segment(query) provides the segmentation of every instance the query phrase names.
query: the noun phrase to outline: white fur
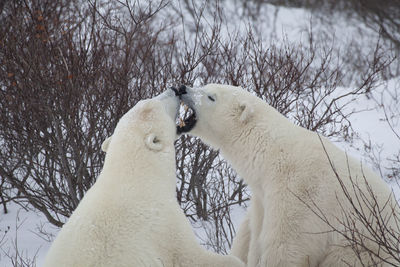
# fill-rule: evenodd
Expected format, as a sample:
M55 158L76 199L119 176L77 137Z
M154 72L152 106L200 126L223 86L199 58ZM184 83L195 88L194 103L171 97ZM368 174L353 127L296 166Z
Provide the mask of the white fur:
M173 101L159 98L141 101L121 118L111 138L107 139L103 147L107 152L103 169L97 181L87 193L60 232L51 247L45 262L45 267L56 267L142 266L148 267L163 266L244 266L236 257L218 255L207 251L199 245L188 221L177 203L175 195L176 178L175 173L175 151L173 143L177 135L172 113L176 112L179 104L176 98L172 97Z
M189 89L183 100L192 105L197 114L198 121L191 133L220 151L250 187L253 194L252 201L247 218L240 228L232 248L232 253L240 258L250 266L350 266L361 266L352 250L337 232L327 232L331 228L313 213L318 207L323 214L337 229L344 230L338 221L343 219L340 203L347 213L352 209L328 160L328 155L344 184L350 192L351 197L355 200L355 195L351 185L350 176L358 185L369 201L372 197L367 191L363 176L373 189L381 208L388 199L392 207L395 202L388 187L383 180L357 161L350 158L327 139L319 136L315 133L295 125L259 98L240 88L226 85L211 84L195 90ZM371 263L368 255L362 255L365 264ZM378 251L377 245L367 244L371 250ZM389 205L382 212L383 216L389 215ZM364 204L360 205L369 217L369 211ZM361 224L357 224L357 230L365 231ZM215 102L208 99L207 95L213 95ZM393 221L389 220L388 225L394 229Z

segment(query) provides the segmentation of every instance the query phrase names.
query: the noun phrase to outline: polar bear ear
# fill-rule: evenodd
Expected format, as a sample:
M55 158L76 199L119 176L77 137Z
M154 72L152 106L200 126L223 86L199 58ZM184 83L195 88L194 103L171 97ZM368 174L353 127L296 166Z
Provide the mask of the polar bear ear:
M247 102L243 102L239 104L240 115L239 119L242 123L246 123L245 124L250 120L254 113L254 109Z
M111 140L112 136L111 136L107 138L106 138L103 142L101 146L101 148L103 152L107 152L109 145L109 144Z
M151 133L147 135L145 139L145 143L146 145L150 150L159 151L163 148L163 146L161 142L154 133Z

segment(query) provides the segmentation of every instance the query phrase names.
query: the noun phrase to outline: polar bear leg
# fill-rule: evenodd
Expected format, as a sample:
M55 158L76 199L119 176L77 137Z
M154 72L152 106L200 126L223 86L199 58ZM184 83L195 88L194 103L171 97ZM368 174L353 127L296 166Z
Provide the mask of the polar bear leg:
M218 255L214 254L213 256L208 258L208 260L204 260L201 264L197 265L200 267L211 267L209 266L218 267L245 267L245 264L243 263L237 258L233 256L229 255ZM195 265L191 265L189 266L193 266Z
M360 262L358 257L351 247L347 246L332 246L329 250L327 255L319 265L320 266L332 267L337 266L341 267L353 266L357 267L366 266L390 266L387 264L376 264L376 262L380 262L379 260L375 260L375 263L370 261L370 256L366 253L361 253L360 257L365 261L362 263ZM367 255L361 255L365 254Z
M248 256L247 261L248 266L257 266L261 259L261 255L264 248L260 243L260 235L261 235L264 218L264 211L263 204L259 197L253 194L250 207L249 214L250 240Z
M243 261L245 263L247 263L249 250L251 233L250 230L249 219L249 215L247 215L245 219L241 224L237 233L236 237L234 238L231 250L231 254L237 257Z
M170 225L175 225L173 229L165 228L169 230L169 234L177 238L174 242L168 243L169 249L173 249L174 253L174 259L172 264L166 264L163 266L187 267L185 266L198 267L243 267L245 266L238 258L231 255L221 255L208 251L200 246L187 219L184 215L176 201L175 201L174 205L176 208L169 210L171 218L175 218L170 223Z
M241 262L238 258L231 255L221 255L213 253L212 252L203 250L203 249L195 251L194 254L192 249L186 250L184 248L179 252L183 254L177 255L180 260L174 262L173 266L180 267L184 267L188 266L195 267L237 267L245 267L245 264ZM192 248L196 247L193 243Z

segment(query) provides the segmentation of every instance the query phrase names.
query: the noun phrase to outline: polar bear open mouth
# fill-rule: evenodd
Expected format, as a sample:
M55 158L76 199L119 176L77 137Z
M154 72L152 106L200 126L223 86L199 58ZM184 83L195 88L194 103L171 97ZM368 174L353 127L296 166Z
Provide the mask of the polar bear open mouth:
M177 119L177 132L178 134L185 133L191 131L194 127L197 121L196 113L194 109L182 102L181 103L181 104Z

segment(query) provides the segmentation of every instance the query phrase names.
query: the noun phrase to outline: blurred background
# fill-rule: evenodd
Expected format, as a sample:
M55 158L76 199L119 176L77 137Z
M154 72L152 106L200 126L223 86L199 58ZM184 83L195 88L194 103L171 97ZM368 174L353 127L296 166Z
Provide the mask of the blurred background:
M400 2L396 0L233 0L207 1L181 0L108 0L2 0L0 7L0 266L40 266L51 242L97 177L105 158L100 145L113 131L120 117L140 100L155 96L171 86L199 86L209 83L222 83L240 86L266 101L294 123L328 137L338 145L373 168L397 191L400 177L400 60ZM224 254L228 253L236 230L245 214L252 193L222 157L197 139L185 135L176 140L177 200L191 223L200 243L208 249Z

